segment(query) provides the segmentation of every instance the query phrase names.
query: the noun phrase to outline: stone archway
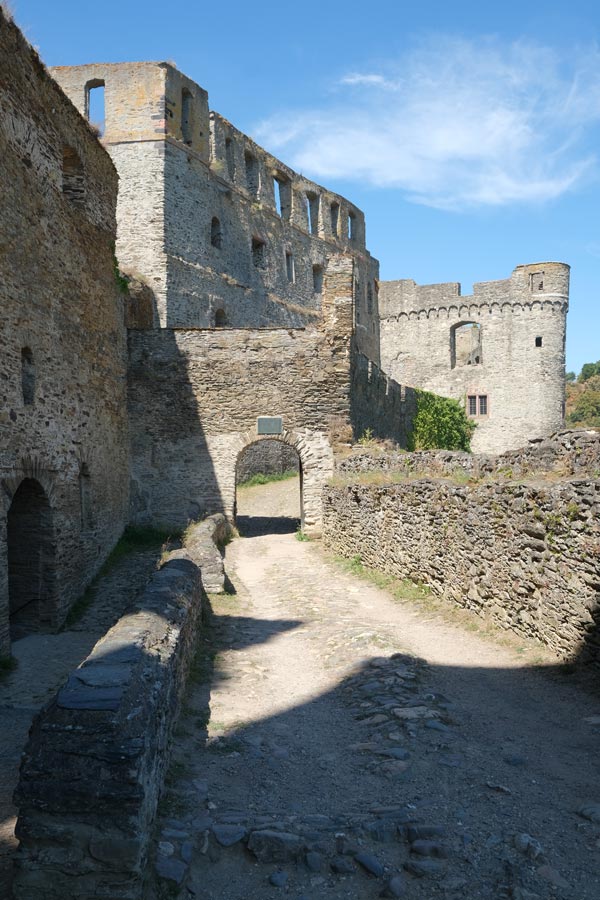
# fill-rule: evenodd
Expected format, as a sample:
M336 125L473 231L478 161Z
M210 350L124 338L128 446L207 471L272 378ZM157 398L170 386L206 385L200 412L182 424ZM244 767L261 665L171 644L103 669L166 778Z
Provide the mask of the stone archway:
M266 440L274 440L283 442L296 449L299 460L300 482L301 527L307 534L316 535L320 534L322 525L322 492L326 482L333 472L333 452L327 437L322 432L306 432L300 433L284 430L279 434L258 435L254 432L248 432L240 436L236 442L234 467L236 471L240 457L250 446ZM235 493L232 507L235 512ZM235 485L235 470L233 480Z
M21 481L13 495L7 516L7 554L9 619L11 641L20 638L31 632L51 630L56 624L56 553L52 511L47 494L40 482L33 478L26 478Z
M236 460L234 518L238 529L243 536L263 534L295 532L298 527L304 528L303 499L303 469L298 450L287 442L270 438L252 441L240 451ZM280 482L268 485L269 481ZM263 488L257 488L262 482Z

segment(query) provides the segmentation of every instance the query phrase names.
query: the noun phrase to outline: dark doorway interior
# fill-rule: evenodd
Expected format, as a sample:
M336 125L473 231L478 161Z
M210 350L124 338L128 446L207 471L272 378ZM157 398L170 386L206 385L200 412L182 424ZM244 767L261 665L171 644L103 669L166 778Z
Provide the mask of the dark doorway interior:
M46 495L41 485L35 479L24 479L14 495L8 512L7 523L9 606L11 640L17 640L32 632L50 630L54 624L55 602L55 549L53 535L52 512Z

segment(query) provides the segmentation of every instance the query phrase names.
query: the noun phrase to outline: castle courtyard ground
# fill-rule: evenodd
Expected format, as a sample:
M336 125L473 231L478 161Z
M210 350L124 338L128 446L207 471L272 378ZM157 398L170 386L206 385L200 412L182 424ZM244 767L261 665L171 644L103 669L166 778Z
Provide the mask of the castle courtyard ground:
M413 898L567 898L582 900L600 897L599 701L537 646L482 631L480 620L445 612L434 603L399 601L325 556L318 543L297 540L293 520L276 518L283 513L297 514L297 484L288 481L244 490L239 496L242 536L227 547L226 564L231 594L211 597L212 608L178 730L168 789L161 805L147 898L179 896L211 900L261 900L279 896L303 900L397 896Z

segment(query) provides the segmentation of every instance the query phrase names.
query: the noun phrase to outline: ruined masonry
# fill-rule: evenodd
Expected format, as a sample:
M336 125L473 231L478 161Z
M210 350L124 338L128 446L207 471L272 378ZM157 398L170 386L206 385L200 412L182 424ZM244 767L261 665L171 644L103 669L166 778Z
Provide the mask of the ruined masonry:
M32 629L56 629L102 563L126 523L175 527L216 511L235 517L237 461L260 439L278 440L297 456L302 478L302 526L313 534L322 530L322 489L333 471L334 446L368 430L405 446L416 406L415 386L461 399L477 422L473 449L499 452L559 428L562 421L565 319L568 300L568 266L552 263L518 267L507 281L476 285L473 297L461 297L459 285L418 286L409 281L380 283L378 264L366 249L364 215L348 200L298 175L209 108L207 92L167 63L95 64L46 70L14 24L1 16L0 45L5 76L0 93L3 194L2 293L6 312L1 336L4 391L0 422L0 598L0 650L9 653L10 640ZM104 92L105 123L101 143L89 119L94 91ZM116 276L113 246L125 279Z

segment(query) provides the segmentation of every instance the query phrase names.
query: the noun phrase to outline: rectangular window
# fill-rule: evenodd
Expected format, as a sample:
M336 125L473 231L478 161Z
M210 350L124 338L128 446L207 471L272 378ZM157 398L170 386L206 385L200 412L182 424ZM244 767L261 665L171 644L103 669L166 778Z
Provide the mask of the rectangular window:
M307 218L308 232L315 235L318 234L319 214L319 208L320 202L318 194L307 192L306 197Z
M537 336L535 339L535 344L536 348L541 348L542 346L542 338L541 336Z
M293 254L289 250L286 254L286 273L288 282L293 283L295 279L294 260Z
M488 412L488 400L487 395L479 395L479 416L487 416Z
M285 220L290 219L291 209L291 182L283 176L275 175L273 179L273 183L276 209L280 217Z
M256 268L265 268L265 243L261 240L257 238L252 238L252 257L253 263Z
M347 236L350 241L354 241L356 238L356 217L353 211L348 211L347 230Z
M468 396L468 412L469 416L477 416L477 397L472 395Z
M334 237L338 237L339 221L339 209L340 211L339 203L333 202L330 207L331 215L331 230Z
M248 190L252 195L257 196L259 192L259 171L258 160L250 153L246 150L244 157L245 161L246 179L246 186Z

